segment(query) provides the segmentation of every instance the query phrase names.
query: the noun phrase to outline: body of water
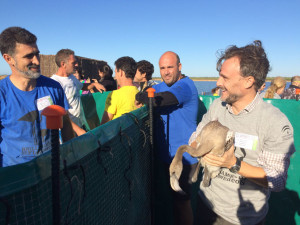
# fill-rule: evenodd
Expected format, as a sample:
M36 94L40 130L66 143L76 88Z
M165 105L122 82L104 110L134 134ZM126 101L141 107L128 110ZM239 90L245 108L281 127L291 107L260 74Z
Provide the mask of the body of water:
M198 91L198 94L201 95L211 95L211 88L212 90L215 86L216 88L216 81L194 81L196 87ZM265 90L270 86L270 82L266 82L266 86ZM290 85L290 82L287 82L286 87L287 89Z
M201 95L211 95L211 90L216 87L216 82L218 81L194 81L196 87L198 91L198 94ZM266 82L266 86L265 90L270 86L270 82ZM290 86L290 82L287 82L286 87L287 89ZM160 83L160 81L156 81L156 82Z
M216 81L194 81L196 87L198 91L198 94L201 95L211 95L211 89L215 88L216 86Z

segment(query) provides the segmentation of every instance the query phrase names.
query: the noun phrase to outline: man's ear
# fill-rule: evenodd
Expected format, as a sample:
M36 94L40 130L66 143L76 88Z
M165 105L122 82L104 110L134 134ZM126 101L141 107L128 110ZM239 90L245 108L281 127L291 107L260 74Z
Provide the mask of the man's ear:
M250 87L254 86L255 80L253 76L249 76L244 78L245 80L244 87L247 89L252 88Z
M13 57L6 53L4 53L3 56L4 60L11 66L14 66L15 65L15 61Z
M182 64L180 62L178 65L179 70L180 72L182 68Z
M119 69L121 73L120 74L121 77L125 76L125 72L121 69Z
M143 78L146 78L146 72L141 74Z
M60 67L64 68L66 64L66 62L65 61L61 61L60 63Z

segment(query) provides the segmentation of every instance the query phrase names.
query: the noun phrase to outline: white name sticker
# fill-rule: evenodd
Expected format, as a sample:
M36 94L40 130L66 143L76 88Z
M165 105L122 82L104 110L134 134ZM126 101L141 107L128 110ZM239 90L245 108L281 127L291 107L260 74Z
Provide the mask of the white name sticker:
M38 111L40 111L47 107L48 106L53 105L53 104L52 100L50 96L46 96L41 98L40 98L36 100L36 104L37 104Z
M236 132L235 135L235 146L238 147L251 150L255 150L257 149L258 137L259 136L247 135L249 134L240 133Z

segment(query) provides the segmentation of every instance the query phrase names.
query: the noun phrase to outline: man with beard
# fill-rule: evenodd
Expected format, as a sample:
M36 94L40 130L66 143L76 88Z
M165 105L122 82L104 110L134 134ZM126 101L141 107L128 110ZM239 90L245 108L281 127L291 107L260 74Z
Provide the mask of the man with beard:
M281 111L270 104L263 101L259 96L258 90L265 81L269 68L269 62L260 41L256 41L252 44L242 47L231 46L222 54L217 63L219 74L217 85L221 90L221 97L214 101L188 142L195 148L196 144L195 138L209 121L217 120L234 132L235 142L233 147L221 156L215 156L207 153L203 158L208 165L223 167L217 177L211 180L210 185L206 188L201 181L198 201L197 218L197 224L224 224L228 225L233 224L254 225L263 224L268 210L268 201L271 191L282 191L285 187L290 158L294 151L293 129L287 118Z
M46 126L46 118L41 116L41 111L46 107L53 104L58 105L68 110L68 103L62 88L57 82L40 74L39 50L36 43L37 37L25 29L18 27L11 27L4 30L0 35L0 50L4 59L9 65L12 71L11 75L0 81L0 149L1 157L0 167L5 167L29 161L38 155L51 149L50 133ZM68 114L63 119L62 138L64 142L74 137Z
M155 108L154 139L154 147L160 159L164 164L166 172L167 182L170 183L169 171L169 167L176 152L179 146L187 144L190 136L197 126L197 121L198 105L199 101L197 89L191 79L181 73L182 64L178 55L174 52L168 51L163 54L160 58L159 63L160 72L163 83L151 86L156 90L153 104ZM184 152L183 157L183 170L179 182L180 186L186 194L184 195L176 192L171 189L173 200L174 225L193 225L193 215L190 198L192 190L191 179L197 164L197 159L193 158L188 154ZM141 92L136 95L136 101L143 103L148 103L147 93Z

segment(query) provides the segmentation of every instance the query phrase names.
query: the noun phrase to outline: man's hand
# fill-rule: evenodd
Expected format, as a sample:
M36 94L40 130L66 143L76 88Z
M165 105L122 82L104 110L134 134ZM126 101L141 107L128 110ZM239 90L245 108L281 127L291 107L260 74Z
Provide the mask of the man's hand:
M90 85L93 85L91 89L95 87L99 92L104 93L102 92L106 91L106 89L102 84L98 83L93 83Z
M143 105L144 104L138 101L136 99L134 103L136 107L137 108L141 108Z
M79 136L84 134L87 132L85 130L81 128L71 120L71 124L73 129L77 136Z
M79 136L85 134L86 132L84 129L80 128L76 131L77 136Z
M144 92L138 92L135 97L136 101L141 104L149 104L149 100L148 95L147 93L143 91Z
M90 93L94 93L94 92L93 88L95 87L99 92L104 93L102 92L107 90L106 89L102 84L98 83L84 83L82 89L82 90L86 90L92 92Z
M236 158L234 154L234 145L232 145L232 147L227 151L222 155L224 156L216 156L209 153L202 157L203 160L209 165L221 167L225 167L229 169L236 163Z

